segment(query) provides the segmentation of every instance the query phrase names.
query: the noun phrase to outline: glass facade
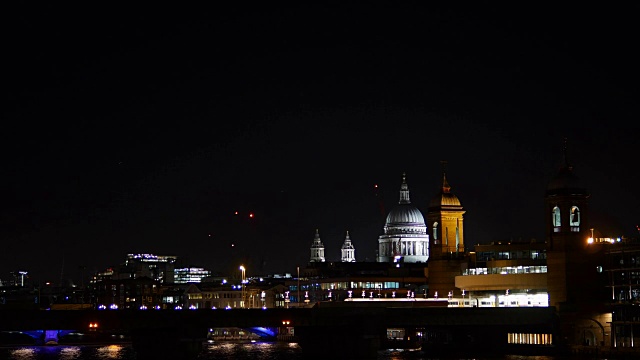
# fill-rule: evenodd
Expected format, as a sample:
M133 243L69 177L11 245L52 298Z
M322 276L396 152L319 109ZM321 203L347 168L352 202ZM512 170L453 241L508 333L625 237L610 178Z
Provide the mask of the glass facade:
M174 284L198 283L202 282L203 279L211 276L211 271L202 268L192 267L187 268L177 269L174 270Z
M547 273L547 266L508 266L504 267L482 268L477 268L467 269L463 271L463 275L476 275L499 274L517 274L540 273Z

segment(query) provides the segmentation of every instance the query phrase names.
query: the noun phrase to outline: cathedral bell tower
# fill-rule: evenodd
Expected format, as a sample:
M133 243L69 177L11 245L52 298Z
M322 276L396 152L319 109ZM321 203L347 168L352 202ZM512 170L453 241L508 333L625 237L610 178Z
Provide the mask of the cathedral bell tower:
M344 262L354 262L356 261L355 256L355 249L353 245L349 236L349 232L347 231L345 240L341 248L341 261Z
M314 239L310 248L310 262L325 262L325 253L324 255L325 250L324 245L320 238L319 231L317 228L315 234Z
M592 302L597 303L603 300L601 296L605 286L596 280L600 277L597 270L603 259L603 249L602 244L591 244L587 241L591 235L588 201L590 196L586 189L582 187L567 156L567 148L565 139L562 162L557 173L548 184L545 199L545 219L547 239L547 278L549 298L549 304L561 311L567 310L571 311L575 309L576 305Z

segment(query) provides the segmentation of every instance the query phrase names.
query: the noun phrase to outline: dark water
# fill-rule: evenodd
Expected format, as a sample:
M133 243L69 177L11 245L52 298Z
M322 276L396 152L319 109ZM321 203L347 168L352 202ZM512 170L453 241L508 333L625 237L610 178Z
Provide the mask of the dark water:
M122 360L136 360L136 354L133 348L127 344L115 344L113 345L78 346L61 345L55 346L26 346L0 347L0 359L21 360L89 360L103 359ZM206 344L196 360L231 359L245 360L249 359L272 360L301 360L306 359L298 343L276 342L259 342L251 343L223 342L219 343ZM377 360L426 360L443 359L443 357L431 357L419 351L386 350L378 352ZM463 359L486 360L559 360L567 358L547 356L521 356L512 355L500 357L467 357ZM340 349L336 349L336 354L326 360L346 359L340 356ZM452 357L451 360L462 359Z

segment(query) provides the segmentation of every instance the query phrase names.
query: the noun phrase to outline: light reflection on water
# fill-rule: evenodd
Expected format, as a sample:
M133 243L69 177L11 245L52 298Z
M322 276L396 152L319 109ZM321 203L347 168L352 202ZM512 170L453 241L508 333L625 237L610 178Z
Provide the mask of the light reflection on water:
M73 360L78 359L81 354L81 350L80 347L76 346L67 346L69 347L64 347L60 350L60 354L59 359L62 360Z
M12 348L10 347L0 348L0 359L15 360L135 360L135 353L130 345L124 345L118 344L116 345L94 346L69 346L65 345L51 346L21 346Z
M11 350L9 351L10 359L22 360L26 360L35 359L35 354L36 352L34 348L17 348L19 349Z
M258 359L265 360L288 359L294 360L297 359L303 359L302 355L302 351L298 343L277 342L233 343L235 342L222 342L218 343L210 343L205 345L202 352L197 360L220 359Z
M136 360L135 352L130 344L118 344L116 345L84 346L32 346L0 347L0 359L15 360ZM237 342L216 342L204 344L202 351L196 360L230 359L245 360L251 359L266 360L299 360L306 359L301 348L297 343L279 342L257 342L253 343ZM443 357L432 357L419 351L407 350L386 350L378 352L377 360L427 360L438 359ZM564 358L548 356L512 356L498 357L468 357L463 360L560 360ZM336 349L336 356L332 359L340 359L340 349ZM448 358L452 360L462 358Z
M53 346L32 346L8 347L0 348L0 359L15 360L136 360L135 352L131 345L120 345L90 346L67 346L63 345ZM220 342L203 344L203 350L196 360L229 359L244 359L277 360L281 359L294 360L303 360L302 350L297 343L277 342L257 342L253 343L233 342Z
M123 352L123 347L120 345L109 345L107 346L101 347L97 349L97 353L100 359L119 359L122 357L120 357Z

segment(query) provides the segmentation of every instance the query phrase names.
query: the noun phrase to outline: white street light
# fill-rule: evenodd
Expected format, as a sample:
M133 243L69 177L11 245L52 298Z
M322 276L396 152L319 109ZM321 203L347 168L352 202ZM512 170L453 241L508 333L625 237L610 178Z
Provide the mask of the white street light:
M245 306L244 299L245 301L245 278L246 274L245 272L246 270L244 266L242 264L239 268L241 271L241 307L244 308Z

